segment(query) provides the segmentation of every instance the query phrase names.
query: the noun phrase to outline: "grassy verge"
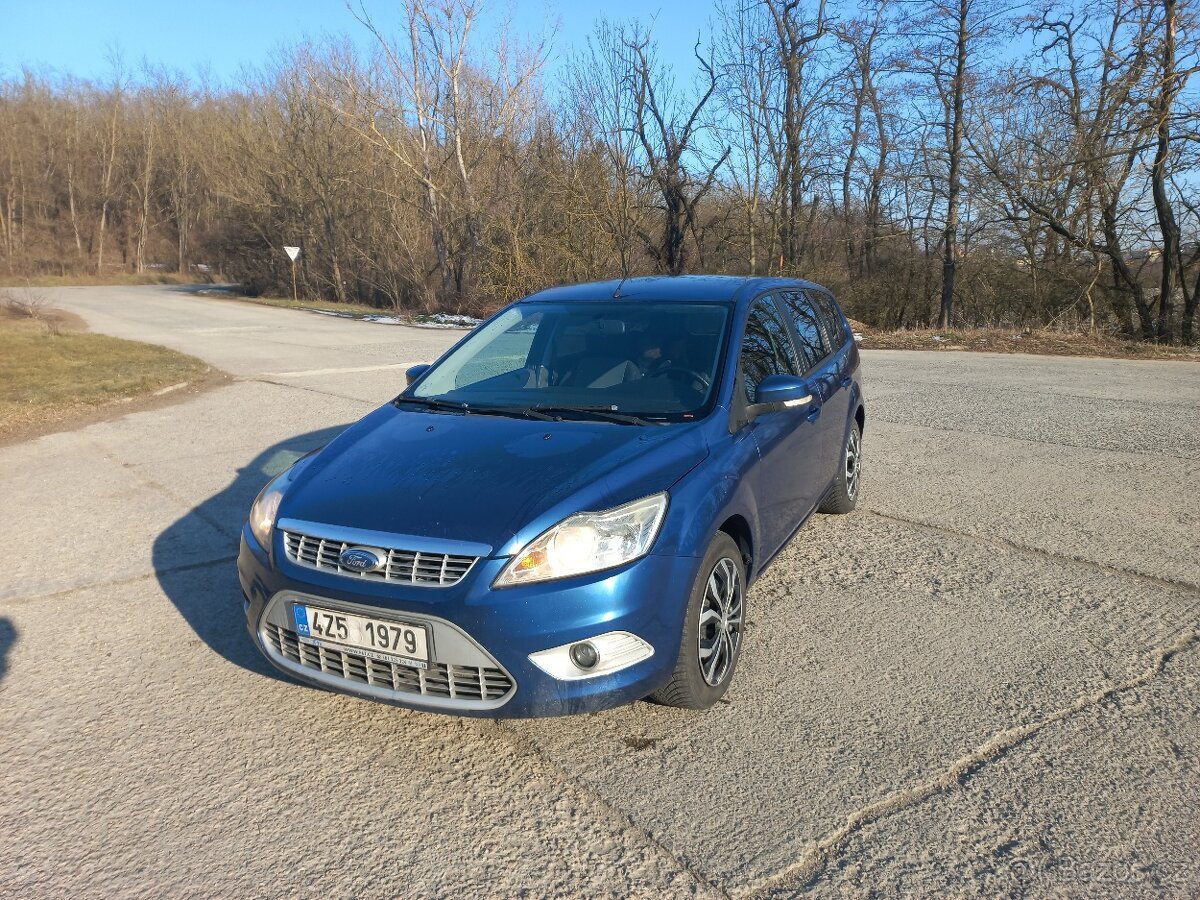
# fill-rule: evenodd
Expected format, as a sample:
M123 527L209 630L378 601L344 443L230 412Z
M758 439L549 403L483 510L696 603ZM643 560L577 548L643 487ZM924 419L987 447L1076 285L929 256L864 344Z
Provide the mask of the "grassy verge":
M481 320L450 314L426 314L392 310L353 303L340 303L317 300L295 300L277 297L249 297L220 286L215 287L202 293L224 299L274 307L307 311L316 311L346 317L360 318L369 317L377 321L381 320L393 324L426 325L436 327L471 327Z
M1018 330L997 328L953 330L917 329L885 332L855 324L855 330L864 335L860 345L863 349L990 352L1134 359L1174 359L1200 361L1200 349L1125 340L1111 335L1063 332L1047 330Z
M26 434L50 430L53 426L113 402L149 395L163 388L197 379L210 370L202 361L165 348L101 335L70 330L66 319L50 311L40 311L36 318L17 314L6 307L0 309L0 441Z
M266 297L248 297L231 291L218 294L223 298L282 308L306 310L317 310L333 313L358 316L371 315L402 315L388 310L361 304L320 301L294 300L290 298Z
M195 283L199 276L184 276L171 273L144 273L140 274L114 273L102 276L81 274L60 276L48 275L22 277L12 276L0 276L0 288L9 287L30 287L37 288L79 286L189 284Z

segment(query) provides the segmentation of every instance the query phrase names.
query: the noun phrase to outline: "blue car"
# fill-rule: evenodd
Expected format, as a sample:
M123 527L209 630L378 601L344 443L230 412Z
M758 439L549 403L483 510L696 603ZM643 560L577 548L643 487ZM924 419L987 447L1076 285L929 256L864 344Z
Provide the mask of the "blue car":
M858 351L847 321L827 289L797 280L696 276L638 279L552 288L510 305L468 334L434 364L410 368L405 391L270 482L255 501L242 534L238 566L250 633L266 657L286 674L310 684L396 705L463 716L526 717L584 713L646 698L682 708L707 709L730 688L747 636L747 590L814 511L849 513L860 495L864 411Z

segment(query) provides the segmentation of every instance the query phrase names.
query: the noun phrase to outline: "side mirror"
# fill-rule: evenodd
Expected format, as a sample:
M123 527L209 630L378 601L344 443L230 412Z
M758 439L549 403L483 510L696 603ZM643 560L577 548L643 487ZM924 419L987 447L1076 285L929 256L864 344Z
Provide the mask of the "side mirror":
M779 374L766 377L758 386L755 396L754 413L809 406L817 401L809 383L802 377L792 375Z
M431 367L430 364L418 364L411 367L406 370L406 385L410 385L418 379Z

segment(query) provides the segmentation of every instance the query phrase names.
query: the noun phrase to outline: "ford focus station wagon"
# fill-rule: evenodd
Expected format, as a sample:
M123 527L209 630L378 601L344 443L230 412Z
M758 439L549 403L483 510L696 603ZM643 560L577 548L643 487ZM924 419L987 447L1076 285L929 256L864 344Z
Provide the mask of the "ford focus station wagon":
M413 366L404 392L271 481L255 501L242 535L238 566L250 632L267 659L287 674L311 684L397 705L452 714L503 717L578 714L647 698L692 710L709 707L729 689L747 638L747 590L814 511L849 513L860 495L864 411L857 350L846 319L828 290L794 280L696 276L637 279L548 289L507 307L472 331L431 366Z

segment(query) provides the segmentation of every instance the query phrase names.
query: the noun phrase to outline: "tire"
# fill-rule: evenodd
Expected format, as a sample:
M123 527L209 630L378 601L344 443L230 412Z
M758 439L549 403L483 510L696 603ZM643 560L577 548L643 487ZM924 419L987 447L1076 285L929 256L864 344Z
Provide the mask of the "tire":
M843 452L838 474L819 506L819 512L833 514L847 514L854 510L857 504L861 491L862 433L856 420L851 426Z
M670 681L649 698L663 705L696 710L708 709L723 696L732 681L742 649L746 619L746 581L745 564L739 547L727 533L718 532L710 543L692 588L684 621L677 663ZM700 628L702 615L706 618L703 633Z

